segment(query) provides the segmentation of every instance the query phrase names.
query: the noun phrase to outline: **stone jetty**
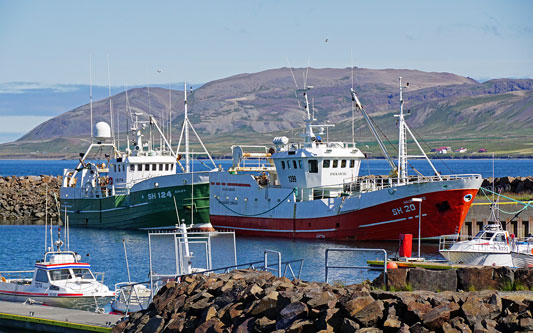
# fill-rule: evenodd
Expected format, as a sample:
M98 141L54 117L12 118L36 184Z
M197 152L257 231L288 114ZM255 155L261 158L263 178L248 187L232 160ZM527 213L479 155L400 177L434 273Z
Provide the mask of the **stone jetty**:
M390 278L396 283L404 283L403 290L424 285L425 281L436 281L454 276L455 287L468 285L468 290L436 291L420 290L388 292L381 284L382 276L372 283L344 286L275 277L267 272L248 270L239 270L224 274L184 276L179 283L170 280L157 294L147 310L134 313L128 318L115 326L112 332L332 332L508 332L533 330L533 293L529 292L532 283L533 271L502 269L496 275L496 269L489 267L479 270L475 268L455 271L430 271L419 269L391 271ZM516 285L498 284L512 277L514 283L518 275L524 291L496 291L500 287L511 289ZM432 286L445 289L452 285L442 281ZM482 290L490 287L496 290Z
M44 221L46 206L46 194L48 190L48 217L57 221L58 215L58 210L54 196L54 192L59 201L59 190L62 178L61 176L57 177L44 175L42 176L26 176L20 177L14 176L0 177L0 223L39 223L39 221Z

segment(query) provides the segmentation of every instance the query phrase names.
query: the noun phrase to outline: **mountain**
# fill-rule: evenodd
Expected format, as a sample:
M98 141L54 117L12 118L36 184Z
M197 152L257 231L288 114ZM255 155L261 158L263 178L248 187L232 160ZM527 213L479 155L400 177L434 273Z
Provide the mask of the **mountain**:
M409 82L409 87L404 90L405 110L409 112L408 122L415 132L424 137L427 147L438 145L469 146L470 150L491 146L491 150L515 154L531 154L533 149L530 145L533 127L529 125L533 117L533 79L498 79L480 83L472 79L449 73L424 72L415 70L389 69L382 70L354 68L354 87L361 101L385 136L393 143L396 136L394 115L399 109L398 77L402 75L404 83ZM295 96L295 81L301 89L307 72L307 86L315 86L308 92L318 122L331 121L337 128L329 130L329 139L351 140L351 108L350 89L352 85L351 68L337 69L295 69L281 68L248 74L241 74L206 83L192 92L189 98L190 119L207 144L218 154L228 154L231 144L243 143L254 144L269 144L273 136L284 135L295 138L304 125L305 111L298 106L302 96ZM74 153L86 144L90 131L89 105L85 105L59 115L36 127L14 143L0 145L0 155L27 154L28 146L53 142L46 151L50 154ZM128 101L133 111L154 115L160 124L169 124L169 103L171 99L173 137L177 137L183 114L183 92L158 88L136 88L128 91ZM114 115L113 124L120 124L120 133L124 134L130 117L126 107L126 93L115 94L111 99ZM369 146L370 152L377 150L360 114L355 114L356 140ZM110 122L108 98L93 102L94 123L101 120ZM57 140L68 140L71 149L60 146Z

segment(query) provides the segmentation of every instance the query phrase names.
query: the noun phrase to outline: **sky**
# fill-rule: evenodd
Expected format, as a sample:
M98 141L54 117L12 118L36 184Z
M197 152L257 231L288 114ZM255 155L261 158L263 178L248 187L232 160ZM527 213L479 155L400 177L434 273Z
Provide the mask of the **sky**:
M456 1L360 1L288 0L254 1L250 0L230 1L12 1L0 0L0 85L17 86L21 84L48 87L55 85L88 84L92 75L92 84L108 85L108 57L110 82L114 86L152 84L184 81L201 83L238 74L282 67L328 67L401 68L440 72L450 72L480 80L505 77L533 78L533 1ZM32 129L33 123L17 119L6 129L20 132ZM0 123L0 136L5 133L7 120ZM24 116L33 117L50 116L31 113ZM4 92L0 88L0 103Z

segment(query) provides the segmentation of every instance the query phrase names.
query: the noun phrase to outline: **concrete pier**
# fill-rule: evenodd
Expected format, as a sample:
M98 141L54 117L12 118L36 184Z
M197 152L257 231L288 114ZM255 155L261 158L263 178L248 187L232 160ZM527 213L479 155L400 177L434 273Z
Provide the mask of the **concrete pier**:
M55 332L59 332L64 333L69 332L111 332L112 328L121 317L116 315L106 314L100 314L92 312L31 304L26 304L11 302L0 301L0 328L7 328L24 331Z
M503 228L516 235L516 237L521 238L525 237L533 233L533 207L529 207L523 211L515 218L515 213L524 207L524 205L506 199L500 200L499 207L500 211L499 214L499 218L502 224ZM473 236L483 228L489 221L491 209L491 205L488 200L478 195L471 207L461 231L461 235L466 236ZM501 212L503 211L508 212L508 213Z

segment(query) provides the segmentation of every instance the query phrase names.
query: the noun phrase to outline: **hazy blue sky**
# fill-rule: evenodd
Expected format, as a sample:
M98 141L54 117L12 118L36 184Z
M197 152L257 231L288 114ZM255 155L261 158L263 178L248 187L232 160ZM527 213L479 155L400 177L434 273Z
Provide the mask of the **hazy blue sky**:
M533 1L425 1L321 1L317 0L227 1L10 1L0 0L0 107L7 96L28 89L53 88L57 83L62 92L66 84L89 84L89 56L92 55L93 84L107 85L107 54L110 59L111 84L116 86L187 81L201 83L237 74L287 66L305 67L310 57L310 67L349 67L352 63L358 67L375 68L404 68L455 73L481 80L504 77L533 77ZM48 113L12 110L8 113L0 110L0 142L15 139L42 121L52 116Z
M314 0L298 1L251 1L8 1L0 0L0 82L21 81L56 83L88 83L89 54L93 55L93 79L96 84L107 84L106 55L110 56L112 84L139 84L149 82L176 82L181 81L204 82L244 72L255 72L266 69L287 66L286 57L294 67L306 67L308 56L312 67L349 67L351 49L355 66L371 68L408 68L429 71L445 71L475 78L516 77L533 77L533 1L323 1Z

